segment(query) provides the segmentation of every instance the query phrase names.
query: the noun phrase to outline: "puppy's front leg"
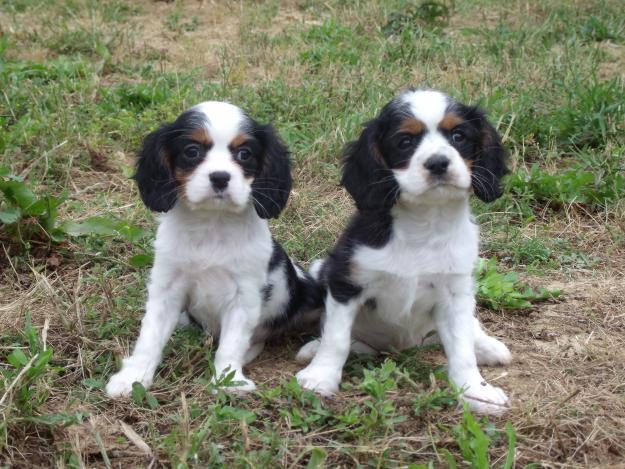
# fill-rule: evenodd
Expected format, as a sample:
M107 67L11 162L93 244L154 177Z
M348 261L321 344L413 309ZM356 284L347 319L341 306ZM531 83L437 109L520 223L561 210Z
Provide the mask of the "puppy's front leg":
M146 313L142 320L140 334L131 356L124 359L122 369L111 377L106 387L106 393L111 397L126 396L131 394L133 382L139 382L147 388L152 384L155 371L162 358L162 352L174 329L180 317L184 304L186 292L185 284L175 272L159 268L158 264L154 265L148 290L148 300L146 304Z
M480 373L477 364L475 350L475 331L474 322L475 301L472 285L472 279L470 275L454 275L449 277L445 286L440 288L436 306L434 312L434 318L439 336L444 347L448 361L449 377L454 384L463 390L461 398L468 403L473 411L489 414L501 414L507 410L508 399L503 390L492 386L486 382Z
M345 303L338 302L329 291L326 301L326 317L319 346L315 356L307 367L297 373L297 379L302 387L315 391L322 395L330 395L337 392L341 379L342 369L349 354L351 341L352 326L359 310L360 304L359 300L353 299Z
M215 355L215 366L216 378L234 371L233 381L240 382L236 385L227 387L226 391L237 392L249 392L256 388L255 384L243 375L243 366L246 362L246 357L252 346L251 341L253 334L260 322L262 298L255 292L260 292L260 287L247 286L240 289L246 293L241 293L240 297L236 300L231 309L222 315L219 345Z

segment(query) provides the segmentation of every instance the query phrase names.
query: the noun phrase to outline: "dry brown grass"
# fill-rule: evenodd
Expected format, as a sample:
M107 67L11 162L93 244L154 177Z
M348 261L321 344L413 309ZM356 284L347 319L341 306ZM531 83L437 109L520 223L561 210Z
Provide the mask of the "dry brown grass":
M479 311L487 329L510 345L516 361L506 369L485 369L485 376L508 391L514 403L507 417L490 419L500 430L509 419L517 431L516 468L532 462L558 468L625 467L625 247L623 243L625 204L598 211L574 205L555 210L548 206L536 211L536 219L519 230L527 238L559 239L596 261L588 267L544 267L520 273L530 285L562 289L561 298L521 312ZM36 252L15 264L19 247L2 240L0 252L0 333L15 338L23 329L27 312L38 329L48 320L47 343L55 349L56 365L64 371L45 382L50 396L38 411L45 413L82 411L91 414L82 424L48 430L12 423L10 443L0 461L18 467L66 467L66 454L75 453L88 467L103 466L108 457L113 467L166 465L171 462L159 443L173 428L194 429L204 417L190 417L189 400L206 409L215 401L194 379L207 369L206 351L213 345L210 338L189 354L169 353L153 392L160 404L156 411L106 399L100 390L86 390L78 399L70 393L86 378L99 377L103 370L98 358L112 350L118 357L128 352L141 315L140 308L128 307L128 328L117 337L98 338L98 330L121 311L117 302L143 281L131 268L108 275L99 268L122 262L129 247L105 243L101 251L83 252L85 244L68 242L62 249ZM154 57L161 72L183 72L200 67L200 77L214 83L226 79L233 85L256 90L260 83L277 78L296 88L306 81L308 70L298 62L299 32L334 17L359 25L368 33L375 32L381 17L360 8L330 4L307 10L301 2L286 2L258 28L246 2L157 2L141 0L141 13L122 23L106 23L102 34L115 42L109 72L96 75L101 87L142 80L123 71L118 64L136 65ZM448 430L460 418L457 410L432 411L412 417L413 390L400 389L391 393L399 411L411 417L388 435L363 443L335 439L337 430L330 427L306 433L292 427L278 412L291 402L277 398L273 404L256 395L232 401L258 414L257 426L273 421L283 444L281 466L302 466L312 445L327 449L329 467L353 467L388 449L395 461L435 461L435 466L446 464L438 449L458 450ZM338 170L321 166L319 161L335 162L335 147L325 142L346 142L351 136L339 127L311 142L312 153L298 156L297 181L284 222L275 223L275 232L290 248L290 254L305 261L321 256L339 234L350 211L351 201L337 185ZM149 225L130 181L122 175L121 168L133 164L130 150L112 145L100 150L105 158L99 169L73 165L68 171L69 201L81 201L81 207L71 206L61 214L79 220L94 215L116 215L145 226ZM491 68L502 74L503 87L517 79L531 88L551 82L542 62L528 63L523 77L506 75L510 60L493 65L485 54L476 57L469 67L462 57L415 66L405 77L374 75L375 80L387 79L389 89L402 84L440 81L442 87L457 88L463 79L469 92L488 95L490 81L471 81L473 73L488 76ZM522 1L499 8L481 6L477 15L454 15L449 26L451 40L462 41L462 27L491 29L504 22L512 28L542 23L550 8ZM0 16L0 28L19 42L37 33L42 39L9 51L9 57L42 62L58 54L44 45L59 32L32 12ZM298 369L292 358L302 338L271 345L247 372L263 389L277 386L291 378ZM598 48L608 57L597 67L600 79L623 75L623 43L602 42ZM243 441L246 452L263 449L265 443L249 436L251 431L243 421L220 444ZM350 390L325 403L338 411L366 399L362 392ZM163 21L178 11L183 18L199 17L194 31L172 31ZM334 86L352 87L342 74L351 73L356 80L361 71L342 71L340 64L328 70L325 79ZM70 30L89 27L95 19L86 14L68 18L65 25ZM484 238L491 243L501 238L496 221L484 224ZM498 467L506 456L501 440L491 449L491 464ZM443 353L429 351L420 358L432 366L445 363ZM513 148L513 168L525 166L524 148ZM371 10L379 15L388 13L384 2L371 2ZM0 357L13 348L11 342L0 342ZM531 137L524 138L508 144L532 144ZM439 383L432 382L422 390L438 389ZM469 3L458 6L465 13L472 11ZM551 170L559 165L550 160L544 164ZM562 51L553 49L547 53L557 57Z
M541 277L524 275L531 285L563 289L563 298L530 311L499 313L482 310L480 315L487 329L509 345L515 357L513 364L503 369L485 369L485 377L507 389L513 401L512 411L503 419L490 419L498 426L510 419L517 432L517 465L538 461L549 467L620 467L625 453L625 316L622 304L625 296L624 251L611 249L609 256L603 255L612 242L600 224L588 231L592 219L580 218L575 229L570 228L561 235L576 243L586 233L591 234L592 253L601 259L601 269L562 274L556 271L545 272ZM96 354L104 348L124 356L130 345L127 341L98 343L82 324L83 300L99 293L101 299L94 307L105 314L113 298L124 293L124 279L83 290L81 278L90 267L70 264L59 271L43 273L3 271L3 283L12 287L0 289L0 327L6 331L22 331L25 310L31 311L34 324L40 326L49 319L48 342L54 347L65 368L73 370L51 384L51 398L43 407L46 412L84 411L93 414L84 424L57 428L48 434L30 435L18 446L11 448L11 458L18 465L46 466L53 456L68 448L92 464L101 465L102 446L115 466L148 464L155 454L145 455L124 432L120 422L126 422L144 438L150 425L169 427L161 419L180 410L179 395L193 396L196 401L210 403L201 385L195 385L186 378L181 382L171 381L172 362L159 374L167 386L157 386L153 392L162 404L156 412L133 408L123 402L69 403L64 398L66 386L72 386L88 375ZM326 446L334 463L351 466L355 461L341 454L346 450L356 455L374 454L387 448L423 459L439 458L432 444L433 437L439 448L454 445L441 431L441 425L454 424L456 412L430 412L416 420L410 420L396 429L392 437L380 441L379 447L360 447L332 442L333 429L303 434L289 429L286 422L280 433L289 437L289 449L293 458L311 445ZM272 345L248 370L249 376L262 387L269 388L289 379L299 369L292 359L299 342ZM327 404L338 409L364 398L359 392L345 392ZM274 419L277 407L262 410L264 405L258 398L250 398L246 404L263 418ZM398 392L392 395L399 408L410 412L410 392ZM325 218L323 230L339 232L341 215ZM445 363L443 353L429 353L423 358L432 365ZM548 225L555 231L561 231L558 223ZM84 349L91 362L85 364ZM205 345L210 347L212 341L207 337ZM494 452L493 464L500 453ZM254 449L259 443L251 440Z

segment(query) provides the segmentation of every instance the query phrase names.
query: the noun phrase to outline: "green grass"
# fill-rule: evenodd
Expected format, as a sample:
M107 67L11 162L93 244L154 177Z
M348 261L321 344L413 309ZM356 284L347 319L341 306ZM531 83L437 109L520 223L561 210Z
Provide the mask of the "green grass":
M292 257L307 263L325 254L342 229L353 205L338 185L340 148L399 90L408 86L433 87L485 108L505 139L512 171L506 182L506 194L494 204L473 203L484 241L477 285L482 313L505 339L509 327L515 353L544 332L532 329L535 318L562 305L581 324L598 324L607 337L619 329L602 316L618 299L579 300L575 281L618 277L618 263L623 260L624 226L625 83L624 78L625 19L618 1L576 3L554 0L539 4L489 1L426 2L421 0L298 2L189 3L106 1L0 0L0 349L0 466L35 464L65 467L118 464L188 467L337 467L512 467L537 462L555 465L618 462L623 448L615 443L606 457L603 443L591 441L580 451L579 434L590 434L597 404L590 395L572 408L562 404L540 419L520 394L512 397L520 404L507 419L483 420L457 409L455 392L447 384L443 355L439 348L414 349L377 358L350 359L340 397L328 401L300 389L294 380L293 356L302 338L275 345L262 355L273 363L250 366L260 389L245 399L211 391L213 341L192 328L175 332L152 390L136 389L130 402L110 402L101 389L135 338L142 314L155 220L141 204L131 180L134 153L144 134L201 100L222 99L237 103L260 121L273 122L293 152L295 187L287 210L271 227ZM150 450L147 457L118 424L119 419L130 425ZM542 391L540 406L567 398ZM549 367L534 380L551 382ZM514 379L527 371L522 357ZM589 357L611 354L609 346ZM510 390L505 377L497 383Z

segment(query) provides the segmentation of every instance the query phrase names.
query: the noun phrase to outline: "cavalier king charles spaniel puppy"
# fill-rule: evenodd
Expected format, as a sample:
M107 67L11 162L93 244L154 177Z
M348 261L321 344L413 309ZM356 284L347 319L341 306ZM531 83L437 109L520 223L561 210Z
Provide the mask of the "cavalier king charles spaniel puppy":
M313 278L292 262L278 243L271 236L267 219L277 217L286 205L292 185L289 153L272 126L259 124L234 105L222 102L204 102L181 114L175 122L163 125L146 137L139 153L135 178L143 201L151 210L162 213L155 240L155 257L148 288L148 298L139 336L131 356L124 359L122 369L111 377L106 387L107 394L112 397L130 395L134 381L149 387L162 357L162 352L177 324L187 324L192 320L202 326L208 333L220 335L214 361L216 378L233 371L235 385L228 390L245 392L255 389L255 384L244 376L242 368L260 353L267 338L322 306L323 291Z
M503 390L486 383L477 366L510 363L511 355L507 347L484 331L475 315L476 306L473 273L478 254L478 227L471 216L469 198L471 190L483 201L490 202L502 195L500 179L506 172L505 153L499 136L480 109L460 104L441 92L426 90L408 90L389 102L375 119L367 123L359 138L346 146L341 183L356 202L357 212L327 258L314 264L311 272L327 290L325 319L321 339L304 345L296 357L300 362L313 361L296 375L301 386L325 395L337 392L343 367L351 348L354 353L373 353L384 350L400 350L424 344L433 339L442 343L447 357L450 381L461 391L460 397L476 412L498 414L507 409L508 399Z

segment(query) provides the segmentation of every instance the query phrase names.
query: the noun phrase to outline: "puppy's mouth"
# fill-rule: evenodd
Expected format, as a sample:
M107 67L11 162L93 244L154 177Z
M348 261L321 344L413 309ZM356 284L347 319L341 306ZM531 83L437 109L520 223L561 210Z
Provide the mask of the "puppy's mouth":
M191 207L196 208L202 208L214 210L220 210L222 209L227 210L234 205L234 201L231 195L227 192L212 192L208 194L205 194L201 199L197 200L191 200L187 199Z
M468 188L460 184L455 177L454 177L447 174L438 176L433 175L428 178L428 184L430 189L443 189L447 188L451 189L468 190Z
M227 188L226 190L210 190L205 199L206 201L220 203L233 202L233 196Z

